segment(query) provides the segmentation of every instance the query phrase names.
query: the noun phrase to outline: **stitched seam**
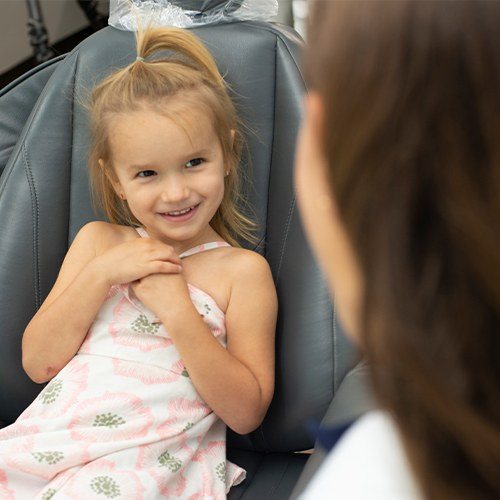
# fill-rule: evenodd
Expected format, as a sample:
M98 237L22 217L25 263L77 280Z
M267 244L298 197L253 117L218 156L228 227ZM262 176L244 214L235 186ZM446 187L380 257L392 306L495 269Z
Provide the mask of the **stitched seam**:
M287 239L295 206L295 195L294 193L292 200L288 213L287 217L287 221L281 247L280 253L280 257L278 267L276 281L277 285L279 281L283 257L284 256Z
M0 189L0 196L2 195L6 188L7 182L9 178L13 171L12 164L11 165L7 170L5 167L1 176ZM9 159L7 162L8 163Z
M26 149L24 143L22 147L25 169L25 171L27 178L30 191L32 210L33 238L33 253L34 281L35 303L37 310L40 306L40 272L38 248L39 246L39 230L38 226L39 220L39 207L33 175L29 163Z
M276 484L276 486L272 489L271 494L272 495L274 495L282 482L285 475L289 467L290 463L289 461L288 461L283 471L279 480Z
M263 25L259 25L247 23L246 26L251 29L260 31L261 30L270 32L276 36L280 40L281 40L284 46L291 59L294 63L305 87L305 80L302 73L300 66L292 53L289 48L287 44L286 39L281 32L277 31L276 32L276 28L272 28L268 26Z
M263 427L262 423L257 430L260 432L261 438L266 449L266 452L270 450L271 448L271 447L267 441L267 440L264 433Z
M245 489L242 491L241 498L243 499L251 483L251 482L247 480L248 481L244 481L238 485L236 486L245 485ZM255 469L254 477L256 477L258 475L259 471L262 467L264 461L264 457L262 457L262 458L256 470Z
M73 164L74 146L75 138L74 140L75 130L75 106L76 88L77 76L79 68L79 52L77 52L74 71L73 76L73 80L71 102L71 155L69 169L68 182L69 180L68 187L69 192L68 203L68 217L67 238L67 247L68 249L71 245L69 240L70 236L70 231L72 219L72 190Z
M13 149L19 144L24 144L27 136L31 130L32 123L37 115L39 107L44 100L43 98L50 88L48 84L53 75L52 74L48 81L44 87L31 112L26 123L23 128ZM12 157L9 158L2 174L0 185L0 197L3 192L7 183L7 180L11 173L19 156L21 155L21 146L17 151L16 156L11 160ZM61 63L62 64L71 64L68 61L68 57L65 56ZM57 70L57 67L54 71L54 74Z
M338 373L338 368L337 363L338 359L337 344L337 331L336 327L337 323L336 318L337 314L336 307L336 303L335 296L333 296L332 306L333 308L333 356L332 354L333 360L333 372L334 384L332 394L335 394L336 390L338 386L338 379L337 381Z
M275 129L276 119L276 96L277 82L276 84L277 76L277 41L276 39L275 48L275 53L274 55L275 59L274 64L274 76L273 99L273 113L272 136L270 148L271 153L270 158L270 164L268 181L267 192L266 220L266 229L264 237L267 242L267 229L269 226L269 212L270 190L272 175L272 171L274 156ZM267 248L266 244L264 251L264 255L266 254Z

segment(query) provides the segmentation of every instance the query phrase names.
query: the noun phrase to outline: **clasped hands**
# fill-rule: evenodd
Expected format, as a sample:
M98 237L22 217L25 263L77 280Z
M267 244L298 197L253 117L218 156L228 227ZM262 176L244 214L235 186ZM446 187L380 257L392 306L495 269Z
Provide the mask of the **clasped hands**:
M183 299L190 300L188 286L182 271L181 259L171 246L154 239L140 237L115 246L95 258L93 262L109 286L126 283L130 283L131 288L138 299L159 318L168 309L173 299L177 302Z

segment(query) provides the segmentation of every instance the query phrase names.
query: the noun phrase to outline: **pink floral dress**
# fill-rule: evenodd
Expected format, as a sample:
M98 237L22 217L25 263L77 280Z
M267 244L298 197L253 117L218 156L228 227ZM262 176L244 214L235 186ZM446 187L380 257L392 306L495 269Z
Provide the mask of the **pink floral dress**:
M168 498L195 499L223 499L231 487L245 479L245 471L226 459L226 427L198 394L172 340L161 323L134 295L128 285L113 286L77 354L50 382L12 425L0 430L0 500L37 498L42 500L91 499L147 499ZM219 342L226 346L225 316L211 296L188 283L193 304ZM223 242L212 242L186 251L181 257L229 244ZM141 236L146 236L144 230L138 229Z

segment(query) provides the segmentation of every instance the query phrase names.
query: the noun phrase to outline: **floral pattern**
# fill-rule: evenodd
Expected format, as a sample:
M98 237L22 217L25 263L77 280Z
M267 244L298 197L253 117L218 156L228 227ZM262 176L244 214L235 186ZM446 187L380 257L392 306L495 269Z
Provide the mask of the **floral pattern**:
M132 293L127 284L111 288L78 353L40 393L14 424L0 430L0 498L10 500L30 498L64 500L78 498L103 500L109 498L143 499L180 498L203 498L224 499L230 487L244 480L245 471L226 460L225 443L225 426L204 402L196 390L168 332ZM194 305L214 336L225 347L226 335L224 314L213 298L190 283L188 287ZM190 255L203 249L196 247L182 256ZM213 244L205 244L204 250L214 248Z

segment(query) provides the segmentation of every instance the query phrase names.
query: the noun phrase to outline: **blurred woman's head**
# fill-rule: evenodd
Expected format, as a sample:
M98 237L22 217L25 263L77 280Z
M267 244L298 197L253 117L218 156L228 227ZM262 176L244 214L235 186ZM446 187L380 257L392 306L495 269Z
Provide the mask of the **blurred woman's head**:
M491 498L500 494L500 325L500 29L500 2L428 2L407 0L395 2L357 1L315 1L304 62L310 93L297 153L296 184L307 233L336 297L340 317L371 363L375 390L381 404L391 411L400 426L412 466L428 498Z

